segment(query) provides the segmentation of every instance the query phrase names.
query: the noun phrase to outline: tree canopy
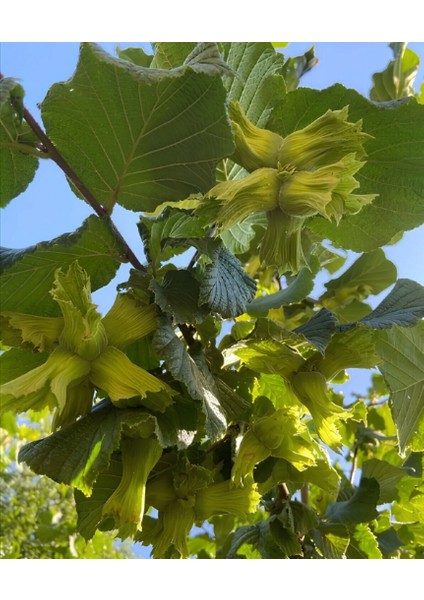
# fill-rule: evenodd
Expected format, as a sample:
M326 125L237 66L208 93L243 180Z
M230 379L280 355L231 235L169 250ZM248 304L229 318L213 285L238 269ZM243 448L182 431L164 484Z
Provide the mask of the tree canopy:
M392 43L393 59L383 72L374 74L370 100L339 84L320 91L299 86L302 76L317 63L313 50L289 60L271 43L157 43L149 55L140 48L129 48L111 56L96 44L82 43L76 71L69 80L52 85L41 105L42 125L25 109L23 85L8 75L0 79L0 113L1 207L5 206L30 186L41 160L53 161L65 175L78 203L85 201L94 212L76 230L23 249L1 248L1 424L5 434L6 535L20 514L23 489L34 504L24 519L37 519L35 537L7 546L5 557L66 557L128 556L129 541L151 548L153 558L263 559L274 558L423 558L424 543L424 486L422 476L424 449L424 287L417 282L400 277L382 248L424 222L424 90L413 89L420 58L403 43ZM145 256L137 256L113 221L116 204L136 214ZM102 315L91 295L111 282L121 264L131 264L129 278L118 285L112 308ZM369 390L352 401L333 385L346 383L349 368L370 369ZM38 431L23 446L11 440L30 416L36 423L50 415L51 432ZM323 295L311 297L317 275L328 277ZM344 267L348 251L361 253L352 266ZM371 297L384 292L386 297L374 308ZM127 544L116 547L108 530ZM66 527L58 528L62 514L70 515ZM73 489L76 521L71 518Z

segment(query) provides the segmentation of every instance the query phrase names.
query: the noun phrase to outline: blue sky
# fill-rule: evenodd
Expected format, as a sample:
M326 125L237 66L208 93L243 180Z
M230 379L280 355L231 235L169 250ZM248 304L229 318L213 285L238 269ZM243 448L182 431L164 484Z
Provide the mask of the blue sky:
M25 192L15 199L2 211L1 226L1 246L20 248L53 238L78 227L91 212L90 208L72 193L63 174L55 164L48 161L40 161L40 166L32 183ZM322 89L339 82L368 96L372 74L385 68L393 53L384 42L337 43L333 42L293 42L283 51L285 55L293 56L304 53L313 43L320 63L302 79L302 85ZM79 47L78 43L40 43L1 43L1 69L4 75L19 78L26 91L25 104L35 117L40 120L40 114L37 104L42 101L51 85L56 82L66 80L72 75L77 63ZM385 248L386 255L397 265L399 277L411 278L424 285L424 270L419 249L423 247L423 227L405 233L400 243ZM117 206L114 211L113 219L137 255L143 259L143 252L135 224L138 216ZM123 264L115 281L93 295L101 311L105 312L113 302L115 286L119 281L125 281L129 267ZM345 391L362 390L367 386L369 376L352 370L352 381L345 386ZM146 51L150 51L149 43L108 42L100 44L105 50L113 54L117 45L122 48L141 45ZM408 44L424 61L424 42ZM324 272L317 282L316 294L321 293L327 277ZM424 80L424 65L421 66L416 83L416 90ZM382 299L376 296L370 301L374 306ZM352 252L347 265L354 261L355 257Z

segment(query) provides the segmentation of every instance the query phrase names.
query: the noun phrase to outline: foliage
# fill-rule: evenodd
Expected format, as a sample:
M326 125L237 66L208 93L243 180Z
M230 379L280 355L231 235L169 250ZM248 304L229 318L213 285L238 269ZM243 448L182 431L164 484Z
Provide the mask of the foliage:
M24 89L11 78L0 79L2 207L26 189L41 159L53 160L63 171L78 199L84 199L95 212L76 231L22 250L2 249L2 412L5 431L20 430L13 415L30 411L52 415L52 433L26 443L18 453L19 466L5 473L14 491L6 496L6 537L10 539L13 520L23 515L22 493L34 506L26 518L38 521L34 536L6 546L6 556L94 557L74 535L69 490L74 488L78 534L112 557L120 555L104 531L151 547L154 558L421 558L424 546L424 488L422 477L424 450L423 328L424 288L416 282L400 279L381 247L424 222L424 109L412 86L419 58L402 44L392 44L396 59L375 78L370 101L338 84L322 91L298 87L302 75L316 64L313 48L302 57L287 60L271 43L155 43L153 57L134 47L110 56L94 44L82 44L77 70L68 82L53 84L41 106L45 133L23 105ZM146 252L144 264L136 257L112 221L115 204L140 214L138 228ZM345 381L350 368L375 369L369 393L350 404L332 386ZM110 283L122 262L133 266L128 281L120 283L112 309L103 317L92 300L91 292ZM327 270L326 293L311 299L316 275ZM339 248L362 252L354 264L340 274L345 259ZM366 301L395 285L375 309ZM190 248L193 256L185 268L178 256Z
M77 519L72 491L69 487L46 478L37 476L24 463L17 465L16 458L20 447L34 439L47 434L51 425L51 420L46 413L31 414L20 423L16 423L10 414L2 419L2 446L8 450L2 454L2 471L0 485L1 526L0 539L0 558L49 558L84 559L107 558L114 559L135 557L128 542L118 544L111 533L98 531L91 541L86 542L82 536L76 532Z

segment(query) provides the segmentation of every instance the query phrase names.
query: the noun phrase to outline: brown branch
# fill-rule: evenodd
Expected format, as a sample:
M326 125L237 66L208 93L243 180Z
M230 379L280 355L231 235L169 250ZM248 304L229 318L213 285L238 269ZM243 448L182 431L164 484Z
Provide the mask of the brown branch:
M49 138L28 110L24 107L23 115L26 121L34 133L35 133L46 149L50 157L59 167L78 190L100 218L108 221L110 225L115 237L123 247L125 251L123 258L128 262L136 269L144 272L148 271L141 263L128 244L111 219L109 211L101 205L67 162L61 155Z
M307 483L306 483L302 486L301 491L301 500L303 504L308 505L309 503L309 487Z
M188 346L191 347L195 343L194 334L195 330L194 327L188 325L184 323L180 323L182 324L178 324L178 326Z

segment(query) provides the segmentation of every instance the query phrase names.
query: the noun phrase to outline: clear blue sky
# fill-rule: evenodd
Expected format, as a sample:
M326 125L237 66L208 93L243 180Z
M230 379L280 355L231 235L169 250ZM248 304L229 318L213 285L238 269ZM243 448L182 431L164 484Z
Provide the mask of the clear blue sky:
M24 247L75 230L90 213L91 209L83 202L77 199L71 191L62 172L51 161L40 161L40 166L32 184L2 212L1 225L1 246L17 248ZM34 116L41 118L37 104L41 102L52 84L70 78L75 68L78 56L78 43L4 43L0 45L1 55L1 69L4 75L19 78L26 91L25 103ZM321 89L338 82L355 89L366 97L370 91L372 74L385 68L393 53L385 43L350 43L320 42L314 44L320 63L302 79L302 85ZM385 248L386 255L396 264L399 276L413 279L424 284L424 268L422 264L423 232L422 227L406 233L397 245ZM112 217L137 255L143 259L142 248L135 225L138 216L117 206ZM103 313L107 310L113 301L115 287L118 282L125 281L128 268L125 264L120 269L117 277L110 285L95 293L95 299ZM295 56L307 50L314 42L292 43L283 51L285 55ZM150 51L150 44L109 42L100 44L105 50L113 54L118 43L122 48L142 45L146 51ZM352 383L345 386L346 390L363 389L368 380L352 373ZM424 61L424 42L408 44ZM424 65L421 66L416 83L416 90L424 80ZM318 282L315 292L320 294L325 275ZM372 299L372 304L376 305L380 299ZM354 262L353 254L348 263Z

